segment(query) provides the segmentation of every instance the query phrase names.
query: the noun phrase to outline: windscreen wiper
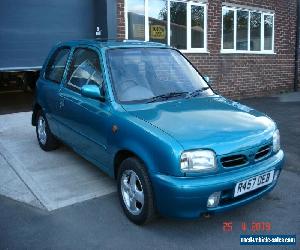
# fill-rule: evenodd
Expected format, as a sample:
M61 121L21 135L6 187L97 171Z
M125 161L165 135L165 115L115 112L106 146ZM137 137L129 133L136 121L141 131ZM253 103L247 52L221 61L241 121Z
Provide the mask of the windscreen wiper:
M199 95L203 92L211 88L207 86L208 87L203 87L194 91L191 92L187 95L187 99L188 98L194 97Z
M171 92L169 93L160 95L152 97L153 98L148 99L147 103L150 103L162 100L167 100L174 97L178 97L181 96L186 95L190 92Z

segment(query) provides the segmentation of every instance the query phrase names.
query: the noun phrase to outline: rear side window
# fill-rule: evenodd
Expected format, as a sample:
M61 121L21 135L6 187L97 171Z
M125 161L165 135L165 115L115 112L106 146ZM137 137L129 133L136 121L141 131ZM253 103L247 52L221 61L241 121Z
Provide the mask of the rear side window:
M75 50L68 74L67 87L75 91L79 91L83 85L97 85L100 87L102 83L102 74L98 54L93 50L84 48L80 48Z
M70 49L68 48L60 48L54 53L49 62L46 69L45 73L45 77L46 79L54 82L59 83L63 80L62 79L66 65L67 60L70 52Z

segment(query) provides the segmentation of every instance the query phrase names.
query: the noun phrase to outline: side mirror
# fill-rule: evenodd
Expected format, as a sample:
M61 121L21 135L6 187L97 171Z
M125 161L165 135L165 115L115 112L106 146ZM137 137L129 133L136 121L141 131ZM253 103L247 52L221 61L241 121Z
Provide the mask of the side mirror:
M104 97L100 92L100 90L99 86L95 85L84 85L81 89L81 95L92 99L96 99L99 100L104 101L105 98Z
M210 81L210 80L209 76L205 75L203 75L203 78L206 82L211 84Z

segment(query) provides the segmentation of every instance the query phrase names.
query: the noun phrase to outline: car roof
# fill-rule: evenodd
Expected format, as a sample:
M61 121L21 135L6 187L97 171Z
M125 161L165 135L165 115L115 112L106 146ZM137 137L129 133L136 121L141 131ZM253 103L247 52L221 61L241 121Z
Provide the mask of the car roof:
M64 42L59 43L58 46L71 46L71 47L83 45L89 46L95 46L99 48L121 48L140 47L151 47L162 48L166 48L170 47L166 45L161 43L151 42L147 42L136 40L119 40L99 39L89 39L85 40L75 40Z

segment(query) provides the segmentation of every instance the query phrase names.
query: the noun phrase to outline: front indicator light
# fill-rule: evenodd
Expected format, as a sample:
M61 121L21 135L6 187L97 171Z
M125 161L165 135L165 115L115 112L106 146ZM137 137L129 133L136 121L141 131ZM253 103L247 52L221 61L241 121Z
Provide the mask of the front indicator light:
M219 204L221 193L222 192L215 192L209 196L207 202L207 207L209 208L213 208L218 206Z
M273 137L273 152L276 153L280 150L280 134L278 129L274 132Z

